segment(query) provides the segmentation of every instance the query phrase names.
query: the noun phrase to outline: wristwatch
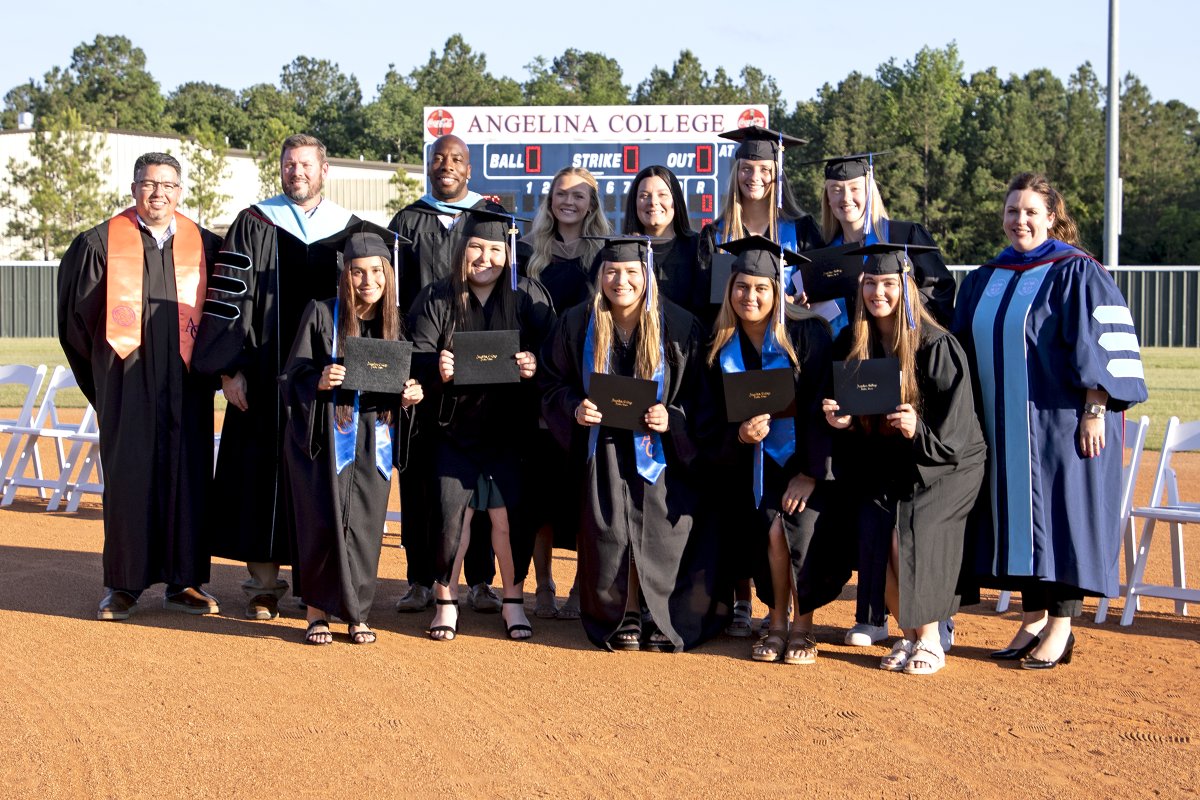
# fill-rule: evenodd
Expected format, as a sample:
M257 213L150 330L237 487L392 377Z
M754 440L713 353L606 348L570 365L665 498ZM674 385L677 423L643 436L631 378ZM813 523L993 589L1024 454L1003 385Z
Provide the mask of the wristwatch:
M1085 403L1083 407L1084 414L1093 416L1098 419L1104 418L1106 411L1106 406L1098 403Z

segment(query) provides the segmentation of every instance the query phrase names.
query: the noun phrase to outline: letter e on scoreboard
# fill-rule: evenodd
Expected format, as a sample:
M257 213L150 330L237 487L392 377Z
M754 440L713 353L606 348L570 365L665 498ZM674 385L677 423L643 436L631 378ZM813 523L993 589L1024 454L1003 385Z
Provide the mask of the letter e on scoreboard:
M638 145L624 145L622 155L622 169L625 174L636 174L639 170L639 153L640 149Z
M525 147L525 170L526 174L540 174L541 170L540 164L542 151L541 145L529 145Z

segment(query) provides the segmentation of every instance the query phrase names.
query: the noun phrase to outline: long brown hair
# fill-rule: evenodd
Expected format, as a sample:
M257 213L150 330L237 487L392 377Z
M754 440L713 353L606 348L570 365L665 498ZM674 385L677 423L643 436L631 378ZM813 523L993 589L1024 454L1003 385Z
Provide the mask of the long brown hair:
M901 402L911 404L919 415L923 404L916 373L916 353L919 348L924 328L945 331L927 310L910 272L900 276L907 284L907 290L914 316L915 328L909 329L904 307L902 287L900 300L892 313L893 333L891 341L884 341L874 319L866 309L862 296L862 282L860 281L851 328L852 332L852 346L847 357L847 361L862 361L873 357L873 353L881 350L897 358L901 369ZM870 430L875 428L879 421L871 418L862 418L863 425ZM893 429L881 425L885 431Z
M832 181L826 180L823 185L821 196L821 218L822 234L826 242L831 242L843 233L840 222L834 215L828 197L828 185ZM876 181L872 175L863 176L867 182L867 190L870 194L871 200L871 228L878 233L881 227L881 221L888 218L888 214Z
M707 358L707 364L711 367L716 361L722 348L731 340L738 329L741 321L732 305L731 296L733 285L737 277L736 273L730 277L725 290L723 301L713 328L713 338ZM785 352L794 368L798 367L799 359L788 336L785 324L778 319L778 303L782 301L778 279L770 278L773 294L773 301L770 311L770 330L781 349Z
M351 277L352 264L346 261L339 277L336 303L338 307L338 326L334 334L337 338L338 353L344 353L346 339L360 336L359 318L354 309L354 295ZM395 274L389 259L380 257L384 269L385 283L381 299L375 302L376 313L380 319L380 337L385 340L400 340L404 335L403 321L396 303L396 283ZM352 403L338 403L335 410L335 418L342 427L349 424L352 418L353 407ZM379 413L379 419L389 425L391 420L390 410Z
M537 278L540 272L551 263L552 247L558 223L551 209L554 192L561 178L571 176L580 177L589 188L589 207L581 229L581 236L608 236L611 232L611 227L601 210L598 195L598 184L595 178L587 169L578 167L564 167L557 172L551 182L549 192L543 196L526 240L531 246L533 252L525 268L525 273L528 277ZM595 243L592 255L601 246ZM584 267L589 268L591 263L585 263Z
M1008 196L1015 191L1032 190L1042 197L1048 212L1054 215L1055 221L1049 231L1049 237L1082 249L1077 224L1069 214L1063 197L1050 183L1045 175L1040 173L1026 172L1017 175L1011 180L1005 193L1005 206Z
M468 242L471 237L461 236L456 243L452 255L451 265L458 265L450 270L450 282L453 311L450 330L446 332L446 336L443 347L453 350L453 333L457 330L471 331L483 330L485 325L482 309L476 309L472 306L470 285L466 275L469 268L466 254ZM505 244L505 266L492 289L499 306L493 320L497 330L514 329L519 327L516 310L517 298L511 287L511 252L507 239Z
M659 364L659 355L662 334L657 282L647 279L643 293L638 300L641 309L637 328L639 332L635 364L635 378L652 379ZM592 305L592 313L595 328L593 372L602 373L608 371L610 354L616 334L609 301L603 291L603 276L607 262L603 262L598 271ZM645 300L649 292L649 303Z

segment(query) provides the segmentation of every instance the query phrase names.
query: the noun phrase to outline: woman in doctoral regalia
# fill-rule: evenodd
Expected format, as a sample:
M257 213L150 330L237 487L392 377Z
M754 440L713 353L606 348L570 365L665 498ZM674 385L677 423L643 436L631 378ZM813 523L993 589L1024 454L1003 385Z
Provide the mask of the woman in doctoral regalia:
M720 244L753 235L760 235L779 243L789 250L800 252L821 247L823 242L814 218L800 208L793 196L783 166L784 148L804 145L804 140L757 126L750 126L721 133L722 137L738 143L719 217L701 230L698 252L698 263L703 294L708 295L713 277L711 264ZM733 618L727 630L731 636L751 637L751 598L749 581L753 556L743 549L734 549L723 560L737 586ZM784 266L784 296L792 296L792 266ZM712 313L702 316L707 322L712 320ZM736 532L725 531L726 536Z
M603 242L596 238L610 233L611 227L601 208L597 180L586 168L565 166L555 174L532 222L529 233L517 242L517 255L520 274L538 280L550 296L557 314L591 297L596 257ZM578 588L574 583L562 608L557 606L553 567L553 546L574 549L578 517L578 498L566 479L567 469L562 452L542 423L532 445L536 456L527 460L526 484L538 500L524 506L525 523L538 529L532 556L536 577L535 615L541 618L579 619Z
M538 281L516 276L514 260L515 230L513 217L484 210L467 209L463 234L455 248L451 275L424 288L414 304L412 337L433 402L439 403L433 447L436 502L440 510L440 536L435 546L435 614L429 630L431 638L448 642L457 636L457 583L469 540L474 513L486 513L491 525L491 540L503 587L501 615L509 638L523 640L533 635L523 608L523 584L529 564L533 532L520 524L522 456L537 431L538 402L533 378L538 368L537 355L555 319L551 301ZM458 332L519 330L520 350L514 355L519 383L456 385L455 373L466 375L469 364L455 362L455 337Z
M566 310L543 350L542 411L559 444L570 452L584 489L578 548L582 620L589 639L602 648L678 650L694 646L712 634L716 618L712 611L715 557L711 537L693 516L697 498L688 466L696 456L695 418L702 357L702 331L694 316L657 295L645 237L609 238L603 250L594 301ZM589 393L593 373L608 373L654 381L657 401L642 414L643 431L609 428Z
M826 482L832 442L821 403L830 394L831 338L827 321L804 307L784 301L781 286L781 246L760 236L749 236L722 246L736 255L707 358L712 399L720 415L719 436L708 450L720 480L710 483L723 530L735 533L744 546L752 541L755 589L770 610L771 629L750 649L753 660L794 664L814 663L818 652L811 635L813 610L837 598L847 578L815 537L818 520L830 497ZM726 373L780 368L792 371L795 395L794 414L773 419L767 414L729 423L721 381ZM794 265L804 258L784 249L782 258ZM796 615L789 632L788 618L794 596Z
M879 667L908 674L933 674L945 665L945 651L940 640L939 622L952 616L958 608L967 520L983 479L986 448L974 410L967 357L956 340L933 319L918 292L906 246L879 243L851 253L870 256L864 268L853 323L838 336L833 354L852 365L876 358L893 357L900 363L900 404L890 413L855 417L841 414L838 401L826 397L823 406L829 424L841 432L835 436L834 464L837 481L846 485L841 502L851 503L860 541L860 580L872 585L883 572L886 607L896 617L903 634Z
M984 585L1022 592L1022 624L1007 647L990 654L1000 660L1020 660L1025 669L1044 669L1071 662L1075 640L1070 619L1081 614L1083 596L1116 596L1120 537L1118 521L1122 459L1120 412L1148 398L1133 320L1118 287L1107 271L1078 245L1078 231L1061 196L1041 174L1024 173L1011 180L1006 195L1002 226L1012 246L968 275L959 293L955 328L973 362L977 399L989 447L989 476L977 507L976 568Z
M374 597L393 466L403 467L404 445L411 431L411 407L422 399L422 387L409 377L400 396L340 390L347 370L339 360L349 338L360 337L397 340L404 336L402 319L396 306L396 279L382 235L393 241L392 232L364 222L324 242L332 245L344 240L343 263L336 298L308 304L280 384L290 414L284 446L286 474L291 486L291 510L297 556L295 590L307 605L306 643L320 645L332 643L329 614L348 622L352 644L372 644L377 636L366 623Z

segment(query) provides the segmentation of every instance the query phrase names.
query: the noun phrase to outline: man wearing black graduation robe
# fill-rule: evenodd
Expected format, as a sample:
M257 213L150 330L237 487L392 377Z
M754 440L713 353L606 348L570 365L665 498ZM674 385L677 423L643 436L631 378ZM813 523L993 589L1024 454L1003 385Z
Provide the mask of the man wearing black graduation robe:
M452 256L459 237L460 208L481 208L504 214L505 208L468 189L471 172L469 147L457 136L446 135L436 140L431 149L427 172L431 192L398 212L387 226L412 243L400 245L396 268L401 309L408 310L410 331L418 308L413 305L422 289L450 275ZM408 591L399 601L397 611L418 612L433 605L434 557L431 543L440 532L441 522L431 514L430 499L434 494L430 438L419 434L413 439L405 480L401 482L402 534L406 554ZM477 515L472 530L481 534L472 537L464 563L465 578L472 589L469 601L479 610L499 612L501 602L489 586L495 574L489 538L481 533L488 529L487 515ZM433 430L437 423L435 403L426 403L416 406L417 430Z
M105 473L103 505L105 539L103 557L104 584L108 590L98 609L98 619L127 619L141 592L153 583L167 582L166 607L200 615L219 611L216 601L199 587L209 580L210 559L203 533L203 519L211 474L214 383L191 369L185 361L194 352L182 338L194 338L196 314L220 239L174 212L182 190L180 164L170 155L149 152L136 160L132 187L135 207L77 236L59 264L59 339L78 384L97 412L101 458ZM125 291L130 303L121 300L120 273L133 280ZM177 274L184 278L177 293Z
M337 251L315 243L359 221L356 216L320 195L329 169L324 145L317 138L299 133L286 139L281 150L281 176L284 192L241 211L228 232L211 281L197 344L195 364L200 371L220 375L227 406L217 464L210 526L214 555L246 562L251 577L242 585L249 599L245 616L254 619L274 619L279 601L289 586L278 577L280 565L292 562L287 485L283 472L282 439L287 419L277 384L308 303L336 294Z

